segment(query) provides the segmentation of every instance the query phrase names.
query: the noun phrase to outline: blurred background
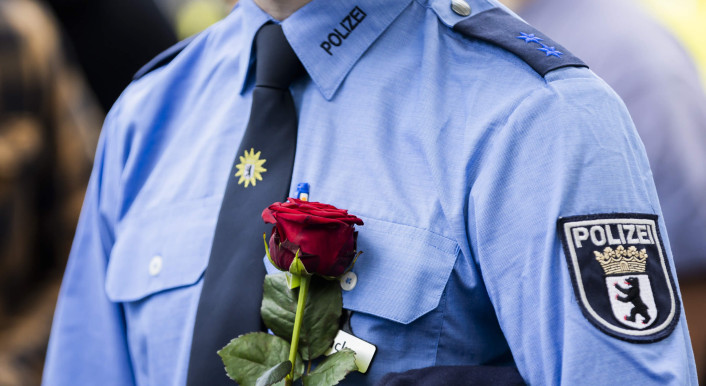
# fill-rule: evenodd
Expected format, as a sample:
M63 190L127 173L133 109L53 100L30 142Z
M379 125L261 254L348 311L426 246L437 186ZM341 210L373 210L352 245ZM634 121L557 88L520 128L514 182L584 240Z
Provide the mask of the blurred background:
M0 386L39 385L54 307L104 115L143 64L179 40L197 33L228 14L236 1L227 0L0 0ZM706 190L706 0L504 0L508 7L588 63L624 99L648 152L671 243L701 382L706 381Z

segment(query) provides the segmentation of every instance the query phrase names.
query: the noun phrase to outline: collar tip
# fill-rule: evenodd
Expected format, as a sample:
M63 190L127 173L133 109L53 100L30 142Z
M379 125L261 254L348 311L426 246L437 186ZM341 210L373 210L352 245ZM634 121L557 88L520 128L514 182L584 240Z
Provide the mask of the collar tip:
M332 100L337 91L339 87L337 86L333 86L335 87L323 88L325 87L320 87L319 89L323 97L328 101Z

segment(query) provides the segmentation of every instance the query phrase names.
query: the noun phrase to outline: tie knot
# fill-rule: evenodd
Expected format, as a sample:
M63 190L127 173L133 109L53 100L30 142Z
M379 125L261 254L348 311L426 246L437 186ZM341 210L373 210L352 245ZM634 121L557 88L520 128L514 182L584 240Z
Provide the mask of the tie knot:
M287 89L293 80L304 73L304 68L286 39L282 29L281 25L269 23L261 27L257 34L255 39L256 57L256 86L262 86L283 89Z

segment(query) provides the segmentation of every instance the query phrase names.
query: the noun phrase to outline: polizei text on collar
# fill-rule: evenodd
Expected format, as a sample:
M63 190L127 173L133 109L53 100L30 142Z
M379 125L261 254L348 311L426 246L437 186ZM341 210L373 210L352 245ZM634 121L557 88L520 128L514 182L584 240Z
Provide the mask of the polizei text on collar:
M333 56L332 48L341 46L343 43L364 19L367 15L356 5L333 30L319 46L330 55Z

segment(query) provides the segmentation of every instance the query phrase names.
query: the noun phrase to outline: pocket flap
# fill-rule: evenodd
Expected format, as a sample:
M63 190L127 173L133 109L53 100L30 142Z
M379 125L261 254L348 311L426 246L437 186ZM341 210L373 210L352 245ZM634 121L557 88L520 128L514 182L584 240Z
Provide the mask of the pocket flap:
M370 219L364 219L365 225L359 229L358 249L364 252L357 261L352 271L357 275L357 283L351 291L343 291L343 302L344 308L373 315L401 323L408 324L436 308L439 303L460 250L456 242L440 235L414 227Z
M123 220L116 233L116 242L111 252L107 270L105 288L108 298L116 302L135 301L161 291L194 284L201 278L207 266L220 202L216 200L207 200L157 208Z

